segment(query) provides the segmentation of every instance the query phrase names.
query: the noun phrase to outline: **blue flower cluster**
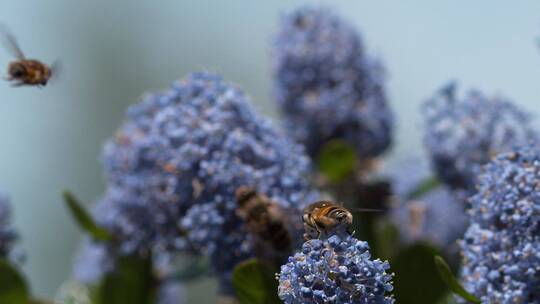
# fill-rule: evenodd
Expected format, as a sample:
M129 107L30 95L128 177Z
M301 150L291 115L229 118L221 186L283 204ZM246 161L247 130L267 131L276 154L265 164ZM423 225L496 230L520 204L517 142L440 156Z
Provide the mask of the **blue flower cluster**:
M274 95L284 115L286 127L298 141L305 145L309 154L315 157L324 143L333 139L342 139L354 146L360 159L368 159L378 156L390 146L392 138L393 116L387 105L384 86L384 70L380 63L366 55L360 36L353 26L336 15L327 7L302 7L283 17L273 47Z
M419 240L426 241L452 252L457 251L456 241L463 235L467 225L467 216L463 202L465 199L463 194L452 191L443 185L437 187L411 200L407 196L430 177L429 163L419 158L410 158L403 161L391 170L392 189L396 200L396 207L390 211L390 220L398 229L401 239L407 243Z
M476 182L475 178L478 174L482 165L488 162L491 158L499 153L510 151L514 146L527 144L531 141L536 140L538 136L531 126L529 115L518 108L510 102L498 97L490 98L477 91L471 91L461 98L457 96L457 89L455 83L450 83L425 102L422 109L425 121L425 144L431 157L433 166L440 179L453 188L464 189L472 193Z
M0 195L0 258L5 258L11 256L11 250L15 241L17 236L10 223L11 219L11 208L7 197L1 194Z
M380 260L372 260L367 242L360 241L344 232L340 232L325 239L313 239L306 242L302 247L301 251L290 257L287 263L280 268L278 295L286 304L331 303L364 303L383 304L394 303L392 296L387 294L392 291L392 275L385 272L390 268L389 264Z
M165 282L160 288L157 294L157 298L156 302L159 304L180 304L185 303L185 294L184 287L181 283L175 282Z
M149 95L140 103L129 108L126 121L106 146L102 155L109 189L94 211L97 222L111 231L119 242L121 252L151 252L155 254L187 250L208 255L216 272L227 277L236 263L253 254L250 238L236 212L235 190L242 185L252 187L268 196L289 214L298 214L305 204L317 199L317 193L311 190L307 176L310 170L310 163L301 146L294 144L275 129L273 125L253 111L245 94L238 88L224 81L217 74L195 73L175 83L167 92Z
M450 247L455 247L456 241L462 236L467 224L467 217L463 205L457 197L447 189L440 187L412 201L401 201L401 205L392 211L392 222L396 224L402 238L406 242L411 242L419 240L427 241L442 248L453 249Z
M479 192L471 198L471 223L461 244L464 262L462 276L465 288L480 298L483 303L540 303L540 150L535 146L528 146L500 155L485 167L484 172L479 179Z

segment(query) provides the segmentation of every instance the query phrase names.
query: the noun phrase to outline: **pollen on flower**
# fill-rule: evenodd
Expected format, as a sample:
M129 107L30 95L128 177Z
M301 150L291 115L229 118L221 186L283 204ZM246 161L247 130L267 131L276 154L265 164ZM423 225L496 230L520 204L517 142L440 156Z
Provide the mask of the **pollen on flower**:
M324 239L312 239L304 243L301 250L289 258L287 263L280 268L278 293L281 299L287 304L314 303L376 303L385 304L394 303L393 297L388 293L392 291L392 275L385 272L390 268L389 264L378 259L372 260L368 244L358 240L346 233L338 233Z

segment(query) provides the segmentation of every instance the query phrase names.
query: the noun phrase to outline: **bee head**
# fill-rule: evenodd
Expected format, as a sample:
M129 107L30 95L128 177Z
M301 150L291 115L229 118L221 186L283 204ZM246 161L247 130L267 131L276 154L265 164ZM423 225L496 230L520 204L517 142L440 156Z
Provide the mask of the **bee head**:
M15 78L20 78L26 75L26 69L23 64L16 62L9 64L8 74L12 77Z
M257 192L253 189L249 187L245 186L241 186L236 189L235 193L235 197L238 203L241 205L251 198L257 194Z
M341 210L341 212L337 212L335 216L335 219L341 223L343 224L350 225L352 224L352 215L349 211L345 210Z
M309 223L310 215L309 213L304 213L302 217L304 223Z

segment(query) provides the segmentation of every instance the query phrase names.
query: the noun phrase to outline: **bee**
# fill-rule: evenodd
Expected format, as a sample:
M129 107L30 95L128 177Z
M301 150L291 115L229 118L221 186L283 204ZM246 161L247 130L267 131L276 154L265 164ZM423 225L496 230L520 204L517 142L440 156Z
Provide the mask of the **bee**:
M58 63L54 63L51 67L38 60L32 59L27 59L19 46L16 39L7 29L0 27L0 35L7 50L18 59L8 64L8 75L5 79L12 82L13 87L23 86L24 85L41 87L46 85L54 73L56 75L58 68Z
M292 241L282 208L265 195L257 192L253 189L246 186L241 186L236 191L236 199L238 206L236 212L238 216L244 220L247 230L255 236L259 240L270 245L275 252L279 252L288 253L291 248Z
M304 210L303 220L306 231L304 235L305 239L311 239L314 234L316 239L323 233L334 231L341 228L346 229L352 224L353 216L351 212L339 203L328 201L318 201L307 206Z

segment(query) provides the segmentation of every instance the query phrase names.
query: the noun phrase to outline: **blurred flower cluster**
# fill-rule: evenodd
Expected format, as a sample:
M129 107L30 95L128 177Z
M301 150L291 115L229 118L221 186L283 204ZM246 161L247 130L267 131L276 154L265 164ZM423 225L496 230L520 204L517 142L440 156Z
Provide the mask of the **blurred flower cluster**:
M487 97L477 90L472 90L462 97L458 96L456 83L450 83L440 90L436 95L425 102L423 109L425 124L425 144L430 155L433 167L439 178L452 188L466 190L470 195L475 189L476 177L480 172L480 167L497 154L509 151L517 145L527 144L538 139L538 133L532 128L530 115L523 111L507 100L499 97Z
M272 55L275 99L283 115L285 134L254 112L242 90L212 73L194 73L175 83L168 91L148 95L139 103L129 108L126 119L113 138L107 142L102 156L107 184L107 191L92 212L96 223L111 233L113 240L109 242L84 241L75 268L76 277L82 282L96 282L108 272L115 271L117 257L126 255L151 256L163 277L159 293L160 304L177 301L181 283L168 280L176 275L169 264L179 252L206 256L220 283L222 293L244 298L241 286L235 285L234 271L255 255L255 237L239 215L235 192L239 187L246 186L267 197L281 208L293 231L294 249L278 275L277 296L286 303L394 303L394 296L407 299L406 281L414 280L418 285L434 283L427 272L397 274L394 283L389 264L415 263L407 253L422 247L429 255L440 251L457 263L457 241L471 223L460 245L464 259L462 277L466 288L487 303L519 303L538 297L538 209L535 205L536 167L540 163L531 148L500 156L481 176L478 194L471 198L471 220L466 215L468 197L475 193L475 186L482 167L498 154L538 140L529 115L505 99L487 97L475 90L459 97L455 83L450 83L423 103L424 141L432 166L422 159L408 159L382 173L373 164L391 146L394 117L386 99L384 68L379 61L367 55L359 31L327 7L305 6L285 14L273 39ZM381 208L381 214L355 216L355 235L341 229L300 243L302 210L321 195L310 184L326 174L330 183L317 183L329 198L343 201L346 208L367 207ZM397 239L385 240L380 223L396 227ZM442 299L448 291L433 284L433 300ZM389 258L390 262L371 257L375 254ZM317 162L316 171L312 169L309 157ZM257 281L248 279L247 285Z
M526 146L511 152L502 154L486 166L479 178L478 193L471 197L471 223L461 243L464 261L462 276L466 288L481 299L483 303L540 303L540 149L536 146Z
M378 156L390 146L392 139L393 116L387 104L384 86L384 69L380 63L366 54L360 35L352 25L339 17L328 7L300 7L281 19L279 30L275 37L273 47L274 96L282 111L286 129L290 132L292 137L304 144L308 153L312 156L316 156L323 145L331 139L341 139L353 146L361 159L368 159Z
M267 121L253 111L245 94L238 88L224 81L217 74L195 73L176 83L166 92L146 96L142 102L129 108L125 123L105 146L103 159L109 189L93 211L97 223L111 231L116 239L114 248L106 248L101 244L91 245L84 252L78 272L87 276L96 272L96 268L86 262L89 254L100 260L99 264L109 267L106 251L115 249L124 254L138 253L159 255L185 251L209 256L213 268L228 286L230 273L237 263L253 255L250 237L235 212L238 206L234 194L238 187L246 185L266 195L292 215L291 220L300 221L300 212L306 203L316 199L317 193L311 189L307 178L311 163L304 155L301 147L291 142Z
M335 303L390 304L395 302L421 304L445 303L451 292L476 303L540 303L540 156L539 137L529 113L502 97L489 97L474 89L461 96L454 82L443 87L421 105L426 158L407 158L390 166L379 166L393 141L394 117L385 92L385 69L380 61L367 54L360 31L328 7L302 6L282 16L272 42L273 94L283 116L282 129L254 111L244 91L213 73L200 72L187 75L162 92L149 94L127 110L123 123L105 145L101 157L107 189L89 213L69 192L65 197L67 205L86 235L75 258L74 277L59 288L57 303L103 303L164 304L185 302L185 282L204 274L212 274L220 286L219 293L243 304L276 303ZM9 223L10 209L6 198L0 195L0 258L9 257L16 235ZM459 271L461 283L453 277L452 271ZM451 266L433 256L447 257ZM3 264L14 278L17 272ZM310 205L324 197L324 204ZM309 229L302 240L303 228Z
M395 204L390 213L390 221L397 227L403 242L408 243L419 241L427 241L443 249L448 253L453 253L457 251L456 240L462 236L468 222L462 196L445 186L440 186L412 198L410 197L415 188L424 181L429 179L431 175L428 162L420 158L409 157L401 160L388 172L391 178L392 188L395 199Z

